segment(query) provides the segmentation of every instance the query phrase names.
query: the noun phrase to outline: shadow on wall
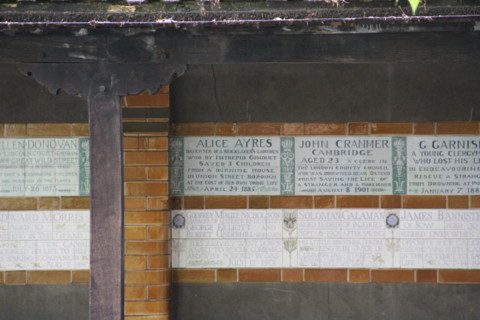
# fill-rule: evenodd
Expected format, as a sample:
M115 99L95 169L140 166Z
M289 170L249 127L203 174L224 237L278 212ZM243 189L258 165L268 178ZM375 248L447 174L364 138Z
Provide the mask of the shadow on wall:
M32 78L30 78L20 73L15 65L0 64L0 123L84 123L88 122L88 110L86 100L82 98L69 96L63 93L57 96L52 95L46 88L39 84Z
M172 310L174 320L263 320L267 319L280 320L403 320L409 319L422 320L469 320L480 319L480 286L476 285L380 284L299 283L268 283L250 284L177 284L173 285Z
M422 64L407 64L248 64L226 65L191 65L184 76L174 81L172 87L172 122L316 122L345 122L368 121L376 122L405 121L464 121L480 119L480 63Z
M191 65L185 75L174 81L172 88L172 122L273 122L346 122L367 121L378 122L401 121L458 121L480 120L480 63L453 63L449 64L251 64L225 65ZM19 73L14 65L0 64L0 123L88 122L87 105L84 99L63 94L54 96L34 80Z
M59 319L64 320L88 320L89 304L88 285L71 285L65 286L35 285L33 286L0 286L0 320L55 320Z

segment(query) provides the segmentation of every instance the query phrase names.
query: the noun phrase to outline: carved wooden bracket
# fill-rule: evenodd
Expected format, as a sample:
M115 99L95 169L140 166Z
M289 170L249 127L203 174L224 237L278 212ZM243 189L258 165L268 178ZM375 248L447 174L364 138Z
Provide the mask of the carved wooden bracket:
M102 63L58 64L49 63L43 64L22 65L20 69L23 73L34 78L55 95L62 91L72 95L79 95L87 98L89 108L91 184L90 297L89 320L122 320L124 313L124 288L123 187L122 115L118 96L138 93L146 90L154 93L163 85L168 84L176 77L184 73L186 69L186 65L148 64L110 64Z
M56 94L63 91L71 95L78 95L87 97L97 91L114 96L134 94L144 91L155 92L163 85L168 84L175 78L182 75L186 70L186 65L178 64L138 63L128 63L116 64L97 62L99 63L61 63L27 64L21 65L19 68L22 73L32 77L41 84L47 87L51 93Z

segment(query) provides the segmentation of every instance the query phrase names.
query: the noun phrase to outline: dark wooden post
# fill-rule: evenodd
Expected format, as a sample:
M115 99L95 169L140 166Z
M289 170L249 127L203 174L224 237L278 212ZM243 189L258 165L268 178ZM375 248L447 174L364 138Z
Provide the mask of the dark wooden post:
M119 320L123 319L124 290L123 281L123 194L122 128L121 111L118 95L110 93L111 88L101 83L92 86L88 97L90 133L91 185L91 245L90 254L91 260L90 293L90 320Z
M123 177L122 124L120 96L138 93L146 90L154 92L185 72L187 66L181 64L129 63L116 64L100 63L40 63L19 65L19 70L44 85L54 94L63 91L69 94L87 97L89 108L91 180L91 193L90 304L90 320L122 320L124 315L124 262L123 253L124 249L123 228Z

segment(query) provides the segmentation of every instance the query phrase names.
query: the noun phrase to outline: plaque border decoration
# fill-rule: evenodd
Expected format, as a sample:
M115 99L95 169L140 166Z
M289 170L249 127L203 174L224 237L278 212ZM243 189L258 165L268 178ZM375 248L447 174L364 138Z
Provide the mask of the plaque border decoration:
M292 260L292 255L294 251L298 251L298 210L294 209L292 210L282 210L282 225L283 233L282 231L283 250L287 253L288 257L288 264L283 263L283 266L293 267Z
M172 219L172 227L175 229L180 229L184 228L186 223L186 219L185 216L179 213L178 213L174 215Z
M281 195L295 195L295 137L280 137L280 191Z
M407 194L407 144L406 137L400 137L396 136L391 138L392 144L392 190L393 194Z
M398 227L400 223L400 219L397 214L393 213L389 213L391 214L388 214L385 221L388 228L396 228Z
M78 138L79 145L79 196L86 196L90 195L90 155L89 142L89 138Z
M169 137L169 169L170 175L169 179L170 183L170 195L184 195L184 137Z

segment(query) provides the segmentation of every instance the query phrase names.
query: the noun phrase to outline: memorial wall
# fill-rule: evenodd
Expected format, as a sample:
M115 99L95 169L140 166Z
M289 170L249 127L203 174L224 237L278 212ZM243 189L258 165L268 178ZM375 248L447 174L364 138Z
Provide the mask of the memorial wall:
M137 131L124 132L125 230L125 319L132 320L158 318L188 319L211 313L224 320L239 304L243 314L262 315L260 308L270 315L281 309L287 318L297 318L299 309L314 308L311 315L330 308L343 297L333 295L340 287L348 291L348 305L370 301L388 296L411 309L410 293L433 298L458 294L466 311L470 302L476 303L478 296L475 286L425 286L426 283L480 283L480 196L478 185L480 127L478 122L420 123L206 123L172 124L170 139L167 132L151 132L149 124L168 103L168 90L157 95L128 97L123 118L131 117ZM40 301L67 292L82 292L84 304L78 303L77 296L65 294L77 319L87 319L89 248L88 126L84 124L0 125L0 285L8 299L6 305L17 315L24 309L13 292L26 283L37 286L23 286L32 295L21 294L22 301ZM44 309L33 307L31 313L52 315L58 306L54 304ZM138 108L144 113L152 109L152 119L137 120ZM322 296L328 286L329 305L318 303ZM60 288L59 284L83 284ZM281 294L281 299L272 299L272 295ZM447 308L456 302L442 303ZM333 282L350 282L349 286ZM407 294L407 300L398 297Z
M0 123L0 309L9 311L0 314L0 319L53 319L88 319L89 274L90 264L90 216L89 127L87 123ZM170 266L169 252L170 224L168 189L168 120L169 88L164 86L155 96L144 94L122 98L124 137L125 243L117 245L125 247L125 319L164 318L168 313L170 277L167 277ZM73 103L59 105L60 112L52 111L52 105L38 106L35 100L34 114L13 112L17 118L41 121L48 118L58 122L72 117L80 121L86 121L86 106L81 110L71 110ZM84 110L84 118L74 113Z
M179 282L268 281L324 281L377 282L455 282L453 278L445 279L444 273L480 268L480 142L478 122L468 123L352 123L348 124L294 123L189 123L176 124L173 129L175 136L170 138L170 192L173 197L172 226L172 266L175 270L173 279Z

